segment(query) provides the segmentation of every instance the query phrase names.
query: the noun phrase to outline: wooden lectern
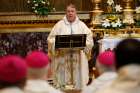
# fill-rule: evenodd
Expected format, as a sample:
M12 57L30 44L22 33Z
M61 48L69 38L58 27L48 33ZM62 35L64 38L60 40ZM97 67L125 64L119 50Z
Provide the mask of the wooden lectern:
M71 80L69 84L64 86L67 87L67 86L72 87L69 89L74 89L74 84L75 86L73 78L73 52L76 51L80 51L82 48L83 50L86 45L86 34L73 34L71 35L56 35L55 40L55 47L56 51L58 49L63 49L64 50L65 49L69 51L70 51L70 63L71 61L70 66L71 68L70 72L71 76Z

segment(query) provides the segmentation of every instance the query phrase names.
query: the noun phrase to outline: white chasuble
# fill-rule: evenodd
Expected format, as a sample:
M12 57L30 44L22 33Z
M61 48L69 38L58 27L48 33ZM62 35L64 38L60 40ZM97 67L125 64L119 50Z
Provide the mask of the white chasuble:
M74 88L76 89L80 89L84 87L88 83L89 75L88 77L89 72L88 65L88 61L91 51L91 50L93 46L93 40L92 33L89 29L83 22L78 19L78 16L76 19L73 23L69 23L66 18L65 16L62 21L61 19L54 27L50 33L48 37L48 51L50 55L52 62L53 73L54 79L56 86L61 88L66 86L67 85L72 82L74 84ZM86 40L86 47L82 50L73 50L72 52L68 50L55 50L55 36L58 35L70 35L73 34L85 34L87 35Z

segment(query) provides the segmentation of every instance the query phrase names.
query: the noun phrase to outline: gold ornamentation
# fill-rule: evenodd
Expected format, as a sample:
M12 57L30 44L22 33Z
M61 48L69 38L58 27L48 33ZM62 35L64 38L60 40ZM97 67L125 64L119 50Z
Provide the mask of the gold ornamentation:
M131 7L131 4L133 0L124 0L122 1L126 4L124 10L123 9L124 14L124 18L123 23L130 24L134 24L134 20L133 15L134 11Z
M101 23L101 20L100 15L104 12L99 8L101 7L99 7L102 0L91 0L93 4L95 4L94 10L92 11L91 12L91 23L90 23L93 28L95 28L93 27Z

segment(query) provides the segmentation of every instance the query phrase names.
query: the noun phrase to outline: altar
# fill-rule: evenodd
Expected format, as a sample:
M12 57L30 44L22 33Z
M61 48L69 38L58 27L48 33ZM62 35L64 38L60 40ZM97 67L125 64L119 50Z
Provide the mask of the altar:
M119 37L105 37L102 39L98 41L100 46L100 52L101 52L109 50L114 50L117 44L124 39L128 38L132 38L140 40L140 37L121 37L117 36Z

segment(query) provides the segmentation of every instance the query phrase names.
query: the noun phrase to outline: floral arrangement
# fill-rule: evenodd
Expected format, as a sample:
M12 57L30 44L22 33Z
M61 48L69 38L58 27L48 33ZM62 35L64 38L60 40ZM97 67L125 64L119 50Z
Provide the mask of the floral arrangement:
M122 12L122 7L119 5L115 5L114 1L112 0L107 0L107 7L109 14L108 14L103 18L102 25L103 28L111 29L111 28L115 29L120 28L124 25L123 24L120 18L119 19L119 15L116 14Z
M140 6L138 7L136 7L135 11L137 12L135 13L140 13Z
M114 0L107 0L107 12L112 13L118 13L122 12L122 8L121 5L117 4L115 6L115 4Z
M48 11L49 12L51 11L55 9L51 7L49 0L28 0L27 2L31 7L33 12L40 15L48 15Z
M111 28L119 28L123 26L121 25L123 25L121 20L120 19L117 15L108 15L102 22L102 27L110 29Z

